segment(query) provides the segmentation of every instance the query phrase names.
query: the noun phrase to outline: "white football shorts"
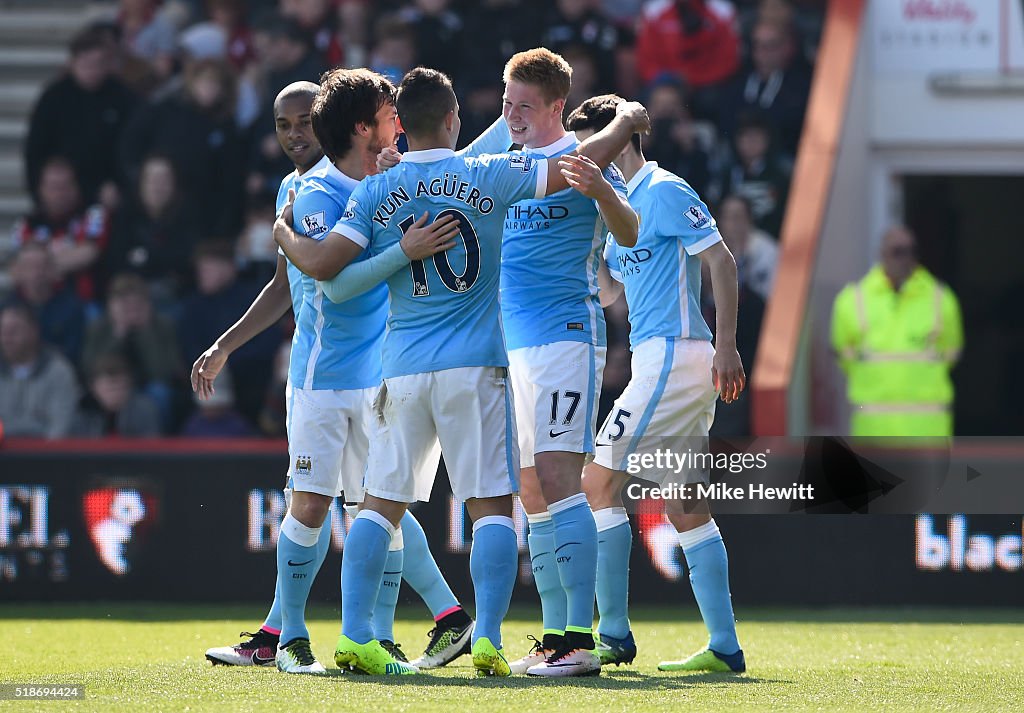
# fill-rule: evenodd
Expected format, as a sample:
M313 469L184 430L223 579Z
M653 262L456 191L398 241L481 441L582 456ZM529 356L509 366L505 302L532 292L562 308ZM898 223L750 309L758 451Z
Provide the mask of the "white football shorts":
M366 467L369 444L369 432L375 388L343 390L310 390L293 387L290 382L286 388L287 410L287 427L289 446L289 481L293 490L334 497L344 493L345 501L359 503L363 500L362 483Z
M676 483L707 482L710 473L704 468L674 465L666 457L658 460L664 467L650 466L653 455L666 450L681 456L706 448L708 434L714 418L717 393L712 381L713 346L709 341L687 339L651 338L634 348L631 361L632 377L599 431L596 444L595 462L610 469L624 471L643 479L663 484ZM650 453L645 465L640 458Z
M366 492L375 496L400 502L425 501L429 499L442 450L453 494L460 500L508 495L518 492L518 451L512 391L505 367L462 367L385 379L375 403L372 442L365 481Z
M554 451L593 454L597 414L607 350L588 343L564 341L533 347L525 347L509 351L510 373L514 392L521 467L534 467L534 453Z

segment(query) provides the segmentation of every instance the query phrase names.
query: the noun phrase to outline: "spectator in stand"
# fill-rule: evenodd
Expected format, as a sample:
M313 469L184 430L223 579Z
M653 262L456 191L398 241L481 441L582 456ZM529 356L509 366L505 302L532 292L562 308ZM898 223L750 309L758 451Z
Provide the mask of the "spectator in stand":
M72 363L78 362L83 342L86 316L84 306L67 284L57 278L52 256L44 245L30 242L21 247L11 267L11 274L14 298L32 309L40 330L43 341L54 346Z
M414 42L416 49L414 64L433 68L446 73L451 77L457 77L463 69L467 58L473 56L465 54L465 38L462 17L451 8L451 0L413 0L413 2L398 13L398 18L410 27L415 37Z
M570 91L565 102L565 116L586 100L591 97L605 92L608 80L608 74L603 79L599 76L593 53L581 45L569 45L561 49L562 56L569 64L572 70Z
M132 370L135 382L158 406L165 423L169 421L175 397L175 386L184 374L173 323L154 311L147 286L143 278L135 274L127 273L115 276L108 289L107 312L88 327L82 362L84 373L92 374L100 357L111 352L118 352L126 358Z
M105 274L110 275L130 271L146 277L153 298L162 308L183 294L185 287L191 283L191 256L200 235L199 221L193 206L179 190L176 171L171 158L154 153L142 163L137 194L129 197L113 219L110 244L105 261Z
M209 241L198 246L195 256L196 292L184 300L178 329L179 339L186 360L194 354L200 354L244 313L258 293L261 285L239 280L233 245L224 241ZM233 376L238 395L237 406L252 423L257 423L263 400L264 388L270 379L275 351L280 341L280 335L273 330L265 330L233 353L231 359Z
M369 31L370 9L368 0L343 0L338 3L337 14L338 23L337 42L341 49L343 59L340 63L347 67L359 67L367 65L370 49L370 35Z
M174 58L177 46L177 28L175 20L169 13L160 7L160 0L120 0L117 24L121 33L122 43L129 57L145 63L159 81L165 80L171 76L174 68Z
M772 129L769 120L761 114L748 114L740 118L734 138L734 157L725 167L719 181L719 190L713 193L717 196L739 194L746 198L752 206L755 226L773 235L779 235L787 196L790 177L790 166L780 158L774 145Z
M207 15L210 21L218 26L225 34L227 42L227 57L233 67L240 71L244 69L257 58L251 30L248 25L246 0L206 0L205 4Z
M67 280L81 301L88 303L96 298L96 278L94 267L107 245L108 233L108 218L106 210L100 204L85 208L78 181L71 163L63 157L53 156L43 164L36 190L38 198L34 212L16 223L13 230L13 244L18 246L33 242L45 245L50 251L58 279Z
M158 437L162 431L159 409L150 397L136 390L130 365L123 355L112 351L97 358L88 376L88 393L83 397L72 423L70 435L91 438L116 436L125 437Z
M194 400L197 408L185 423L181 435L186 437L201 438L245 438L257 435L253 428L235 407L235 391L230 371L225 368L219 373L216 388L208 398L201 400L196 396Z
M677 78L665 76L655 82L650 89L646 103L652 124L651 134L643 140L649 156L663 167L684 178L699 194L704 195L710 184L711 174L711 158L700 140L696 126L685 103L684 86Z
M263 285L271 279L276 269L278 255L277 246L273 238L273 226L276 216L276 195L264 192L250 195L245 226L236 246L236 259L243 271L243 278Z
M79 392L73 366L58 351L41 341L39 328L30 307L15 303L0 309L0 423L6 436L60 438L68 434Z
M317 61L326 68L340 64L344 59L341 46L336 31L337 16L334 10L334 0L280 0L279 5L280 16L294 23L309 39L317 55Z
M100 28L89 28L79 33L71 40L68 70L44 90L31 115L25 149L26 184L35 196L43 166L50 157L63 156L71 163L81 182L82 199L88 204L101 199L108 208L116 203L117 164L113 150L120 132L136 106L137 98L113 73L114 50L108 32Z
M756 110L767 116L779 139L781 151L790 157L795 156L810 90L811 74L805 63L800 61L792 26L761 21L754 28L751 40L752 67L749 72L740 74L726 91L721 106L719 124L728 136L736 129L736 118L746 111Z
M187 202L194 206L203 219L203 226L208 234L236 234L241 227L243 206L245 142L234 121L236 81L230 65L212 60L193 62L186 70L183 90L139 110L125 129L121 145L125 173L133 182L139 179L142 158L152 153L174 156L179 179L178 188Z
M667 72L681 78L691 90L694 113L701 118L717 116L718 88L734 75L739 65L740 44L736 29L735 11L731 3L724 0L653 0L645 5L638 36L636 54L637 70L645 83L649 83L662 74Z
M716 214L720 231L727 246L733 254L737 265L738 280L741 286L747 287L766 302L770 299L777 266L779 250L777 241L763 231L756 228L753 223L753 213L750 201L742 195L733 194L728 196L722 201Z
M384 15L378 19L374 29L375 42L371 54L369 67L374 71L384 75L397 85L401 79L415 64L417 49L416 44L416 34L410 26L395 15Z
M541 24L531 21L530 10L522 0L481 0L464 13L464 35L473 42L472 62L461 68L457 74L456 89L462 81L471 81L477 86L495 82L500 77L507 61L514 54L540 45ZM500 103L495 107L500 110Z
M557 0L548 12L541 41L541 45L565 56L571 46L576 53L581 48L590 54L595 71L596 86L595 91L571 105L567 103L566 112L591 96L615 89L614 80L616 75L615 54L619 40L617 28L603 14L597 0ZM578 80L574 70L573 85Z

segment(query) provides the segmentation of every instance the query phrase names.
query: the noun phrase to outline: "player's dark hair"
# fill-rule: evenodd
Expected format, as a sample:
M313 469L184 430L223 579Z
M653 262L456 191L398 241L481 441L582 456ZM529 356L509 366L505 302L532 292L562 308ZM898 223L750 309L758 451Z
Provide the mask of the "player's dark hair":
M274 102L274 109L275 117L281 102L295 98L303 98L308 99L311 105L320 88L318 84L308 81L298 81L285 86L277 95Z
M456 108L456 97L450 80L445 74L439 71L418 66L406 74L399 86L396 99L396 106L403 128L407 134L418 136L429 136L437 133L447 114Z
M609 125L615 117L617 106L625 100L615 94L607 94L593 97L585 101L578 107L570 113L566 120L566 128L571 131L590 130L596 132L600 131ZM638 152L642 151L640 134L634 133L631 138L631 142Z
M572 68L563 57L545 48L536 48L513 55L505 65L503 73L503 80L506 84L511 80L537 86L547 102L551 103L561 99L567 99L571 86Z
M314 133L326 155L333 161L345 156L351 149L357 124L375 125L376 114L385 103L395 103L395 88L387 78L375 72L361 68L357 69L334 69L322 74L320 86L314 98L311 110L311 121Z

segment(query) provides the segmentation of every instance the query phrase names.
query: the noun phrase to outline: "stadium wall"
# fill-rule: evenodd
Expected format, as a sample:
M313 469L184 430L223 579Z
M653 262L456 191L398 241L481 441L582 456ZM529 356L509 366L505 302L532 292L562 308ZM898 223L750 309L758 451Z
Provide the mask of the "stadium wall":
M286 462L282 443L244 442L231 446L166 441L113 446L108 442L82 442L0 452L0 598L9 601L250 601L258 605L270 600L274 586L276 537L285 506L281 488ZM717 517L729 547L734 598L738 608L763 605L812 606L875 605L1018 606L1022 603L1021 518L1012 516L912 515L735 515ZM634 546L631 567L631 599L638 603L693 602L674 532L656 511L633 516ZM473 599L468 565L471 525L439 476L431 502L415 506L442 569L463 602ZM340 556L348 521L339 509L332 511L335 556L330 556L315 584L311 600L336 603ZM535 602L525 538L525 515L516 513L522 563L516 601ZM407 587L402 600L416 601Z

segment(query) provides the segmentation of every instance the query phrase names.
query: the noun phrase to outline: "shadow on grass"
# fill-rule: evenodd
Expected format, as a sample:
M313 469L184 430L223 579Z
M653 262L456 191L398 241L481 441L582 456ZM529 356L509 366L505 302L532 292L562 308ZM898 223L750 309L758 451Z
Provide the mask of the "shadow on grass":
M675 691L688 689L698 685L738 686L756 684L792 684L791 681L724 674L662 675L651 675L635 671L603 671L601 676L566 678L546 678L521 676L501 677L479 677L425 673L420 675L388 677L353 674L336 669L328 669L326 677L354 685L382 685L392 687L425 686L501 688L506 689L566 688L617 691L637 690L638 686L645 691Z
M214 621L251 622L251 627L258 627L266 611L265 604L192 604L137 602L41 603L19 603L0 603L0 620L67 620L78 619L141 622ZM740 608L737 612L739 622L776 623L802 622L813 623L925 623L948 624L1024 624L1024 609L969 609L892 607L888 608L847 608L837 609L789 608ZM699 616L692 608L637 605L630 610L630 618L637 623L666 622L699 623ZM322 621L340 622L339 607L313 603L307 611L307 620L311 622ZM529 622L539 621L539 608L514 606L507 619ZM424 610L405 601L399 609L399 620L428 623L428 618L417 616Z

